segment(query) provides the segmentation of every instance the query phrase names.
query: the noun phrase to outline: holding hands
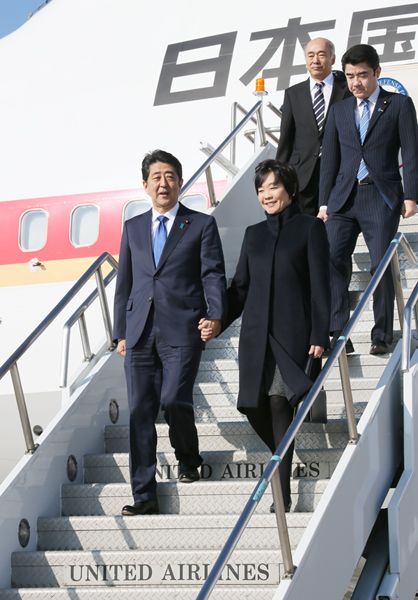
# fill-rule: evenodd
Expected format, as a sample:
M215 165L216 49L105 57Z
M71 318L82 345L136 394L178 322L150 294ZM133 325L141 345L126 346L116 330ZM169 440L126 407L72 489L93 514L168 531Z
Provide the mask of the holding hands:
M207 342L215 337L220 334L221 328L221 320L211 320L203 318L199 320L198 328L201 333L201 337L202 341Z

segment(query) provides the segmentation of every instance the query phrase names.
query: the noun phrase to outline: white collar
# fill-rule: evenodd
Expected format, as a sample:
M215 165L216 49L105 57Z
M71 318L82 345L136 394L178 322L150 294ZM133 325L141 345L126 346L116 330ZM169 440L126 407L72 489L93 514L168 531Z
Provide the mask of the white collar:
M326 86L332 86L334 81L334 77L332 71L327 77L322 80ZM319 81L314 79L310 76L309 78L311 91L315 90L315 87L317 83L321 83Z
M179 209L179 202L177 201L175 205L170 210L165 213L161 213L157 211L152 206L152 221L156 221L159 217L163 215L167 217L170 220L174 220L176 216Z
M373 92L367 99L372 105L375 105L377 101L378 97L380 93L380 88L378 85L375 90ZM357 106L358 108L363 100L364 99L356 98L356 99L357 103Z

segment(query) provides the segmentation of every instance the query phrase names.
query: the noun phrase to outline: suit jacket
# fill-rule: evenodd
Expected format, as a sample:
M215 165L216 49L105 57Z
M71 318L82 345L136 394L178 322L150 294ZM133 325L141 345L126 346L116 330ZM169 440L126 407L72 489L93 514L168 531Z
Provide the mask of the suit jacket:
M225 327L243 313L239 345L239 387L238 408L242 413L257 407L264 392L263 380L267 346L269 342L284 380L294 394L290 402L295 405L311 387L312 382L304 373L310 345L328 346L330 303L328 240L323 222L312 216L301 214L297 204L292 204L284 210L276 221L267 215L267 220L247 228L235 274L228 292L228 309Z
M332 107L328 116L323 145L320 180L320 205L328 205L328 212L333 213L342 208L353 190L360 162L364 157L369 173L380 195L389 207L393 208L405 199L418 199L418 129L415 109L411 98L381 89L371 118L363 145L361 144L355 118L356 98L348 98ZM403 187L399 167L399 148L402 152L403 174Z
M114 306L114 339L126 339L127 349L135 346L141 336L151 308L154 307L156 319L166 343L172 346L203 346L197 326L199 319L205 316L211 319L222 319L225 305L225 281L224 262L221 243L216 223L213 217L187 208L181 204L167 239L157 269L154 265L152 235L152 210L126 221L121 242Z
M311 178L320 153L324 128L319 133L313 109L310 87L310 80L308 79L285 90L280 131L280 138L276 157L279 161L291 164L296 170L298 177L300 190L304 191ZM348 91L345 76L340 72L335 72L334 77L334 83L325 122L331 105L350 95Z

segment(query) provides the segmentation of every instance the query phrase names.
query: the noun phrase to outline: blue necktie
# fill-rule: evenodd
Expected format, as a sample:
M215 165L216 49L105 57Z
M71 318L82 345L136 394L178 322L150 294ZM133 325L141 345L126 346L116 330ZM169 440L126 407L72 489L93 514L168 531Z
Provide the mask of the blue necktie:
M359 126L359 133L361 144L363 145L366 135L370 119L369 103L369 99L364 99L359 105L364 107L361 116ZM362 158L357 173L357 179L360 181L365 178L368 174L368 170L366 164Z
M159 222L157 229L155 233L153 248L153 252L154 256L155 266L159 266L158 265L167 237L166 221L168 221L168 217L162 215L157 218Z

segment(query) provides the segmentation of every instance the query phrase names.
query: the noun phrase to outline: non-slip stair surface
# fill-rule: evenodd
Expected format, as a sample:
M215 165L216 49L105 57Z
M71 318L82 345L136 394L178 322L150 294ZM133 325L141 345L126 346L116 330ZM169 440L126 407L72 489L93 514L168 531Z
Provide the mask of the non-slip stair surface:
M210 342L203 356L194 391L195 411L203 463L201 481L189 485L177 483L177 463L169 441L167 427L163 422L158 422L158 492L161 515L125 518L120 516L122 505L132 502L129 482L128 429L124 422L105 428L103 452L84 456L84 484L65 484L62 489L62 516L38 519L38 552L15 552L11 557L13 589L0 590L0 600L138 600L195 600L202 583L242 510L252 493L270 455L242 415L237 410L239 321L217 339ZM347 443L348 438L341 384L336 365L326 383L329 422L325 425L305 423L297 437L293 464L292 509L287 516L292 547L296 547ZM282 567L275 516L269 512L272 496L268 488L223 573L222 580L210 598L234 600L271 600L282 575ZM352 337L356 352L348 358L356 417L360 417L390 356L373 357L368 354L373 319L371 310L366 310L359 326ZM354 303L369 280L367 253L360 238L353 264L352 298ZM403 278L404 283L414 284L414 274L406 273ZM409 235L418 248L418 234Z

